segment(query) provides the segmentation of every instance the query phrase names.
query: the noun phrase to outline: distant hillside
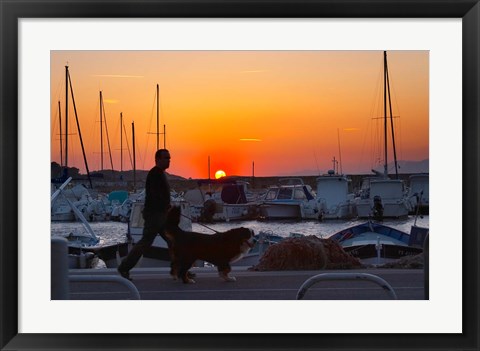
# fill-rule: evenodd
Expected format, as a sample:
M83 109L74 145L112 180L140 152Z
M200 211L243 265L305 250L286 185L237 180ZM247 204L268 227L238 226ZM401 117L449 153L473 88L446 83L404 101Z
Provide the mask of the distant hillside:
M402 174L427 173L429 172L429 161L430 160L426 159L421 161L398 161L399 169L399 173ZM327 173L328 170L305 169L294 172L288 171L278 174L278 176L303 176L318 175L322 174ZM354 170L353 172L347 171L346 172L344 167L344 173L349 174L373 174L369 168L360 170ZM388 164L388 172L393 175L395 167L393 162ZM376 170L383 173L383 168L377 167L376 166Z

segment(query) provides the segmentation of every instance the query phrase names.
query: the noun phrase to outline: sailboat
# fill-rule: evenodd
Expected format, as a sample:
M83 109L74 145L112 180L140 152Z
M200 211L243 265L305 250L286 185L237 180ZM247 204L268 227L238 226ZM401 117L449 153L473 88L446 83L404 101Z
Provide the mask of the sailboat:
M65 66L65 97L64 132L62 129L62 118L61 114L60 101L58 102L58 106L60 130L60 153L62 174L58 177L51 178L52 189L52 193L55 192L60 185L64 184L69 177L68 170L68 158L69 120L68 111L69 113L69 95L71 98L75 115L76 125L81 147L85 166L87 173L90 189L92 188L92 184L87 160L84 147L76 106L71 78L69 70L69 66ZM88 202L89 194L87 188L77 184L77 190L73 189L70 192L62 191L62 196L55 197L51 202L51 220L56 221L71 221L75 220L76 216L67 200L72 202L78 207ZM62 136L66 137L63 140Z
M408 215L411 210L411 204L405 196L405 187L403 181L398 178L398 166L397 162L391 101L387 57L387 52L384 50L384 114L383 118L384 122L384 169L383 173L373 170L376 175L375 177L368 177L363 180L359 196L355 200L358 217L363 218L374 218L380 220L384 218L400 218ZM396 180L389 178L388 171L388 120L390 119L391 131ZM387 106L388 104L390 114L389 118L387 116Z

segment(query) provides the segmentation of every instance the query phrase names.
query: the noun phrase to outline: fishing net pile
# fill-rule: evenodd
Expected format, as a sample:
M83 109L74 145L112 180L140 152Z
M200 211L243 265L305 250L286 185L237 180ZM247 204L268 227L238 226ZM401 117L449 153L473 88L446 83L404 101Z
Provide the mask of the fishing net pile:
M411 269L415 269L424 268L424 257L423 253L420 253L420 254L412 256L406 256L399 259L395 261L383 264L384 265L379 266L379 268L392 268Z
M259 271L292 270L307 270L330 269L349 269L363 267L359 260L345 252L341 246L336 242L330 239L321 239L313 235L311 236L288 238L283 240L279 243L271 246L265 252L256 266L252 267L252 270Z

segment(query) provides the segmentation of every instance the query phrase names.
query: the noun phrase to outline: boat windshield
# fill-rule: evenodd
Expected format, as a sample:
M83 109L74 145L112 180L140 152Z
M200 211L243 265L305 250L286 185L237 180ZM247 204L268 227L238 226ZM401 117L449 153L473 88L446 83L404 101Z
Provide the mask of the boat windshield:
M277 193L278 189L272 189L268 191L265 197L266 200L275 200L277 196Z
M277 199L282 200L288 199L292 199L293 189L291 188L281 188L279 191L277 198Z
M303 189L297 188L294 193L294 199L301 200L303 200L307 198L305 193Z

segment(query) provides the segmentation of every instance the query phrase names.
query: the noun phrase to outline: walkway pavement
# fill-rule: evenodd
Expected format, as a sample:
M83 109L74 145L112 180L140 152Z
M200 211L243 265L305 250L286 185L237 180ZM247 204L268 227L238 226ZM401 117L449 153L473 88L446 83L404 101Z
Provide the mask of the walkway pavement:
M293 271L278 271L260 272L248 271L247 267L234 267L231 274L237 278L237 282L225 282L219 278L214 268L194 268L193 271L197 274L195 284L184 284L180 281L174 281L169 275L167 268L136 268L131 271L132 282L138 290L142 300L296 300L298 290L306 280L318 274L329 273L363 273L372 274L381 278L392 287L398 299L405 300L421 300L425 299L424 284L424 269L378 269L374 268L349 270ZM347 281L324 281L316 283L307 290L303 299L324 300L370 300L391 299L391 295L379 285L363 279L356 279ZM132 295L125 286L116 283L92 282L71 282L69 288L71 300L116 300L131 299ZM107 269L87 270L70 270L69 275L93 275L97 276L106 275L119 276L115 269Z

